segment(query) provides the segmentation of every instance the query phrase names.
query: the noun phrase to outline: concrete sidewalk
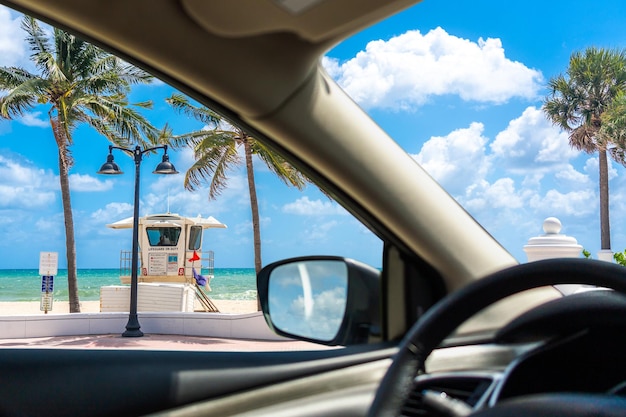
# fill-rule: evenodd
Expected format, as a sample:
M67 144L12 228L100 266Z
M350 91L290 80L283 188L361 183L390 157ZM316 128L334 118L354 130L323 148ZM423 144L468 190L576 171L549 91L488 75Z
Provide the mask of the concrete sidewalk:
M297 341L279 341L259 340L231 339L201 336L189 336L154 334L146 334L142 337L136 338L123 337L119 334L43 337L15 339L0 339L0 348L13 348L22 349L26 348L39 349L43 348L70 349L122 349L145 350L178 350L201 351L281 351L333 349L333 348L312 343Z

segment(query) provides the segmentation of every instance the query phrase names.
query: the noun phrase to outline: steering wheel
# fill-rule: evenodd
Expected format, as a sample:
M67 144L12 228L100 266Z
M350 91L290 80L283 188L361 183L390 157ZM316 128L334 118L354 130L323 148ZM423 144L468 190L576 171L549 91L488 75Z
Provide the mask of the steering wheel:
M411 328L401 342L394 360L380 384L368 415L372 417L397 416L412 387L415 376L423 368L427 357L442 341L467 319L484 308L508 296L537 287L562 284L586 284L609 288L626 294L626 268L609 262L585 259L551 259L523 264L499 271L475 282L445 297L423 315ZM579 394L547 394L520 398L471 414L476 417L533 416L554 417L559 416L626 415L626 399L608 396ZM594 413L600 409L604 414Z

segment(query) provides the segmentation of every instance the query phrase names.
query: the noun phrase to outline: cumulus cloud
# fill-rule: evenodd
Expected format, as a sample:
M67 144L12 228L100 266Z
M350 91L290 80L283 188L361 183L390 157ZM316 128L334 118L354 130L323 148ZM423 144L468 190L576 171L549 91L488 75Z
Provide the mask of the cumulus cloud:
M75 174L69 174L70 187L72 191L83 192L88 192L105 191L109 190L113 188L113 182L110 180L106 180L102 181L94 177L89 175Z
M21 16L7 8L0 5L0 66L22 66L27 59L26 46L22 40L24 37L24 33L21 29Z
M294 300L289 306L288 313L283 319L285 322L284 326L294 329L298 329L298 333L323 339L330 340L336 335L344 315L346 303L346 291L345 287L338 287L315 294L312 314L306 315L307 310L304 297L300 296Z
M91 219L97 219L105 223L109 223L117 221L123 218L132 216L133 212L133 206L128 203L124 203L114 202L106 205L104 209L100 209L91 214Z
M473 123L467 128L458 129L445 136L430 138L422 147L419 153L412 156L420 165L452 194L455 195L463 192L467 186L479 182L487 173L489 165L485 147L489 139L483 135L484 125L480 123Z
M21 123L27 126L34 127L46 128L50 127L50 123L48 119L40 119L41 112L32 112L30 113L26 113L21 117L17 120Z
M41 192L34 186L22 185L24 186L11 186L3 184L0 184L0 208L11 208L18 207L26 209L40 207L52 204L55 200L54 192L50 191Z
M589 176L576 170L573 166L568 164L564 169L560 171L555 174L555 178L567 182L570 187L574 186L578 186L589 187L593 185L591 180Z
M176 167L179 172L184 172L193 165L196 161L194 154L193 149L188 147L184 147L176 150L177 161Z
M55 175L50 171L36 168L27 162L0 156L0 208L33 208L51 205L55 200L55 194L58 188L58 182Z
M501 104L513 98L535 99L543 83L542 72L527 67L521 63L507 58L500 39L480 39L476 42L450 35L443 28L437 28L423 34L415 29L386 41L382 40L372 41L352 59L342 63L332 58L325 58L322 63L328 71L348 93L351 97L365 108L383 108L408 109L422 105L434 96L455 95L466 101Z
M564 193L553 189L547 192L544 197L536 196L530 200L530 207L538 209L570 216L581 217L596 213L598 201L596 194L591 189L567 192Z
M532 106L525 109L521 116L509 122L507 128L498 134L490 146L494 156L506 161L507 170L519 173L526 173L540 171L559 170L566 166L569 160L577 156L580 153L569 146L568 135L552 125L545 117L541 110Z
M322 242L326 241L334 228L338 226L338 222L333 220L328 222L311 224L311 226L304 231L304 240L311 242L313 241Z
M587 173L597 182L599 177L599 161L597 156L587 159L583 170ZM608 174L609 180L616 178L618 174L613 162L609 157L608 162Z
M277 326L284 330L290 330L297 334L331 339L336 332L345 313L347 284L345 265L331 262L310 262L306 268L293 265L277 269L269 288L269 302L273 317Z
M485 189L484 195L492 208L520 208L524 203L522 195L517 194L514 181L510 178L501 178Z
M306 196L304 196L291 203L286 204L282 208L283 213L312 216L337 215L345 215L347 213L342 207L335 203L329 201L315 200L311 200Z
M53 237L57 238L63 236L65 232L63 224L64 224L64 220L62 214L58 214L51 217L38 219L35 223L35 227L37 231L43 235L47 236L49 239Z
M470 209L482 209L486 208L505 209L517 209L522 207L524 203L524 199L522 194L516 190L514 181L510 178L501 178L490 184L484 180L477 186L468 188L468 192L464 199L467 199L466 206Z

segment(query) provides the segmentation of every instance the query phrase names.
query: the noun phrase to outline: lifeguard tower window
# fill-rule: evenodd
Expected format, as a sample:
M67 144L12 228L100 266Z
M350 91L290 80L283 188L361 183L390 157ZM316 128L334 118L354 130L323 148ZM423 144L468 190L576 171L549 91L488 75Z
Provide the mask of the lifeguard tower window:
M188 250L196 250L200 249L201 245L202 231L203 230L201 226L191 226L190 229L189 235Z
M175 227L149 227L146 229L150 246L177 246L179 238L181 232L181 228Z

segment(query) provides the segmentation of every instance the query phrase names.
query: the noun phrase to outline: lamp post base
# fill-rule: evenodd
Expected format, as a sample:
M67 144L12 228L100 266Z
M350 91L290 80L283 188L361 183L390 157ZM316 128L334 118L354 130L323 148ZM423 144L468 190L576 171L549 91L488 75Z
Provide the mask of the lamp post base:
M138 320L139 319L135 316L131 315L128 322L126 326L126 330L127 331L123 332L122 337L140 337L144 336L144 333L140 330L140 326Z
M144 334L141 330L137 329L130 329L126 328L128 329L122 334L122 337L142 337L145 335Z

